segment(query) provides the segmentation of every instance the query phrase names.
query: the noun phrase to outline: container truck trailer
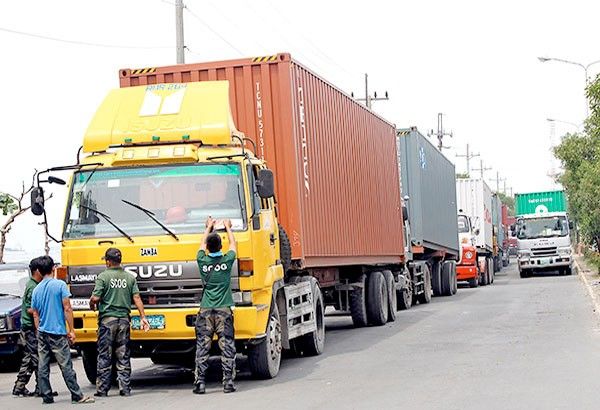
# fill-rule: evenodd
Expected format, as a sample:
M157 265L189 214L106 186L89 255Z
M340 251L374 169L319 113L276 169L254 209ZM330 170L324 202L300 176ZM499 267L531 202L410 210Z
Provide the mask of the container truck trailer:
M527 277L536 272L545 271L557 271L561 274L571 275L573 262L571 251L570 229L572 229L572 224L569 220L567 212L567 203L564 191L548 191L546 192L524 193L515 195L516 221L515 231L517 239L518 264L521 277Z
M504 231L502 225L502 203L498 194L494 193L492 196L492 212L493 234L493 238L494 248L493 252L494 266L494 272L498 272L503 268L504 251L503 247L504 237Z
M462 260L457 269L459 280L466 280L472 286L492 284L494 273L493 246L492 199L492 193L485 181L478 179L457 179L456 189L457 193L457 202L460 223L460 215L466 216L469 229L472 236L471 246L475 249L475 253L469 252L477 265L477 270L475 274L469 264L463 265ZM477 281L472 275L477 274Z
M404 230L395 126L364 107L286 54L218 62L119 70L121 88L111 91L99 108L84 137L82 162L72 166L56 167L39 174L74 169L63 232L61 276L70 283L77 339L89 381L95 381L97 315L87 304L97 275L104 269L101 257L108 246L121 248L126 270L136 277L152 328L147 334L139 329L139 313L132 311L132 355L151 358L155 363L192 363L195 346L194 324L203 288L195 260L206 218L231 219L238 247L238 259L232 274L234 326L238 351L248 356L251 371L258 377L271 378L278 373L283 348L304 356L322 353L325 340L324 312L327 305L350 314L355 326L380 325L395 319L397 308L406 309L414 303L429 303L431 296L431 272L427 260L413 260L405 245L413 242ZM38 185L32 195L35 214L43 214L43 188ZM58 180L54 175L41 182ZM224 250L229 245L223 234Z
M431 274L432 289L434 295L452 296L457 291L456 262L459 258L458 229L456 222L456 177L454 165L426 138L414 127L410 128L398 130L398 147L401 182L401 191L408 217L405 223L405 235L406 253L409 260L426 261Z

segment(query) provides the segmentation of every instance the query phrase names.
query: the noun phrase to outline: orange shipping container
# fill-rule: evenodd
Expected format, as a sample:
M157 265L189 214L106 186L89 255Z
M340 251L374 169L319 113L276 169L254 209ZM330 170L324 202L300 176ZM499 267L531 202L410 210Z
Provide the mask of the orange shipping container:
M356 102L352 98L292 59L288 53L275 56L132 70L120 70L120 87L162 83L225 80L229 81L232 113L236 127L257 143L257 153L275 173L279 220L289 235L292 246L292 256L301 268L402 262L404 250L395 126Z

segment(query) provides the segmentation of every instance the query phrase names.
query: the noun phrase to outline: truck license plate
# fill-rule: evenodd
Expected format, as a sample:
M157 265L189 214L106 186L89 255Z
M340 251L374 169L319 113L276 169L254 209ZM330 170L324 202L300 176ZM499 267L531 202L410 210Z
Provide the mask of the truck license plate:
M165 320L164 315L148 315L146 317L150 325L150 329L161 329L159 330L165 329ZM141 330L141 322L139 316L131 316L131 326L133 330Z
M548 265L550 263L550 259L548 258L544 258L540 260L540 265Z

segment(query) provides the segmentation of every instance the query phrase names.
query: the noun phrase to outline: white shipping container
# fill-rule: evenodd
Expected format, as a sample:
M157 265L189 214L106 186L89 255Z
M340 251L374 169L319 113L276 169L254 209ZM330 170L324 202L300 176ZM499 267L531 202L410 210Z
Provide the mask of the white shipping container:
M483 248L491 252L493 248L492 200L492 191L484 181L477 179L457 179L456 191L457 195L457 208L470 217L474 228L479 228L479 233L476 237L475 247L479 248Z

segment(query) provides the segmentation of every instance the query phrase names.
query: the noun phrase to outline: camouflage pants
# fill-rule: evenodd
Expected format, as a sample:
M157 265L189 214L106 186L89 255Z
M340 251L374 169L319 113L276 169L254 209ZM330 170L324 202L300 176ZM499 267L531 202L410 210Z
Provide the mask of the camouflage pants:
M214 334L218 335L218 342L221 353L221 358L223 377L223 381L234 379L235 367L235 356L236 352L234 338L233 315L231 309L227 308L220 308L218 309L201 309L197 315L195 328L196 332L196 352L195 385L204 382L208 364L209 354Z
M66 335L55 335L39 331L38 334L38 353L39 357L38 378L40 392L44 402L50 403L54 400L50 383L50 368L51 352L54 356L59 366L64 380L71 394L72 401L80 401L84 396L77 382L76 374L73 368L69 343Z
M113 353L116 361L117 377L120 390L128 391L130 387L131 366L129 345L130 335L130 323L129 318L104 317L100 319L99 325L97 350L98 348L97 371L96 388L97 392L105 393L109 391L112 382L111 378L113 359Z
M18 373L14 388L20 390L25 389L30 380L34 372L36 375L36 391L38 391L37 379L38 361L38 347L36 331L32 328L22 328L20 335L20 343L23 349L23 356L20 369Z

